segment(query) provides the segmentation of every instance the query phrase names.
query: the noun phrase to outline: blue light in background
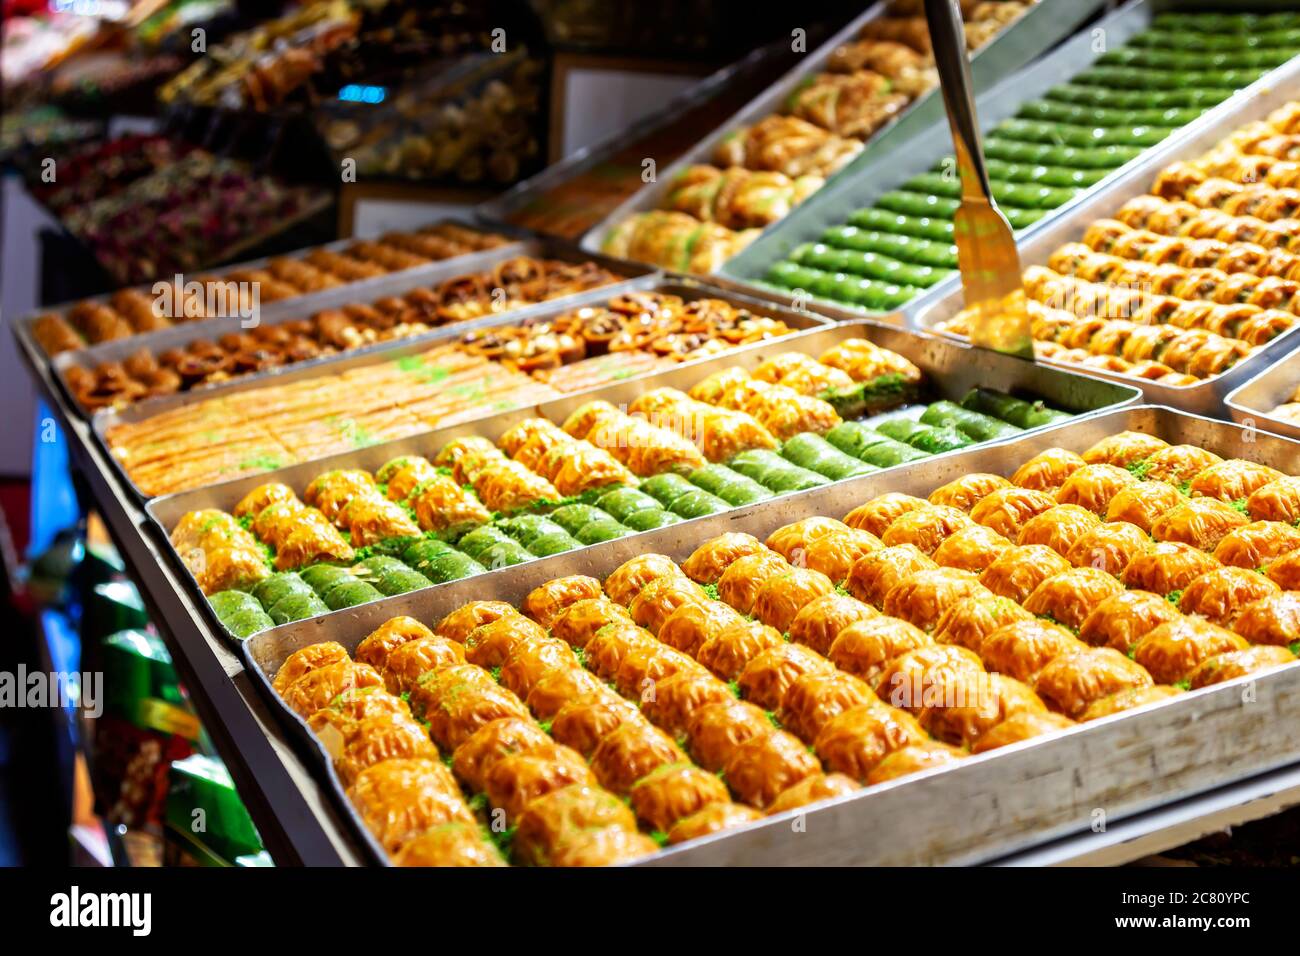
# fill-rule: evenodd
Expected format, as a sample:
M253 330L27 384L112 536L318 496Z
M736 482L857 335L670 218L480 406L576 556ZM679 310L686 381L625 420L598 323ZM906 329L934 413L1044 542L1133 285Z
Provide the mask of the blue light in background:
M387 91L385 87L359 84L348 84L341 89L338 94L338 99L342 101L375 104L382 103L386 97Z

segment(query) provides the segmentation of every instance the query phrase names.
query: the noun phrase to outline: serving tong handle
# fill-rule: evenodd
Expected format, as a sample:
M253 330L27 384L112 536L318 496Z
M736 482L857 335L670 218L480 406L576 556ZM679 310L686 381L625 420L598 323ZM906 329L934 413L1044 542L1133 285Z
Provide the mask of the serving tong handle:
M973 313L971 340L974 345L1033 359L1032 332L1013 231L994 201L983 153L981 135L974 100L963 26L956 0L924 0L932 47L953 139L961 188L961 201L954 218L954 234L966 308Z

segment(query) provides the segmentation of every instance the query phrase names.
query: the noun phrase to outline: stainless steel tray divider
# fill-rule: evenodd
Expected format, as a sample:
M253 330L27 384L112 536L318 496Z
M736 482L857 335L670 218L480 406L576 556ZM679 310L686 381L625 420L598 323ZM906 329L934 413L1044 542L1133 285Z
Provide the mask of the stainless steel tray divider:
M849 213L874 204L881 196L931 168L953 152L948 125L937 123L908 142L906 156L864 156L861 165L855 163L724 265L719 275L743 286L761 282L769 269L803 242L816 242L829 228L844 225ZM1109 50L1149 27L1155 15L1173 9L1184 10L1193 5L1175 0L1133 0L1052 51L977 97L977 106L983 130L1013 115L1024 104L1093 64L1099 55L1094 45L1099 30ZM1186 153L1189 143L1203 141L1205 129L1229 124L1256 97L1265 96L1297 75L1295 59L1210 110L1141 155L1019 233L1018 238L1024 261L1026 248L1035 248L1044 234L1055 234L1064 221L1075 221L1082 208L1095 209L1109 197ZM961 294L959 277L952 276L931 287L890 314L911 325L926 310ZM878 314L807 293L803 298L808 305L839 319ZM778 300L792 303L794 297L764 286ZM1278 0L1270 6L1294 6Z
M737 130L779 111L783 103L812 74L822 71L836 47L855 39L864 25L886 14L888 3L877 2L807 56L798 65L665 169L659 170L655 182L640 189L582 237L582 248L597 251L607 230L634 214L658 208L674 179L686 166L710 162L717 145ZM1042 0L999 34L971 59L974 89L986 89L1009 72L1026 64L1064 37L1104 5L1104 0ZM935 88L915 100L866 142L865 149L803 205L828 192L833 184L858 178L862 170L869 170L897 156L904 146L910 147L914 136L941 123L945 111ZM798 213L798 207L790 215L768 227L758 241L773 234Z
M684 391L713 372L734 365L753 367L774 355L791 349L815 355L849 338L865 337L908 358L925 372L935 394L957 400L974 385L995 383L1000 389L1029 391L1060 407L1080 410L1080 417L1104 413L1137 402L1141 392L1083 376L1066 374L1008 356L977 350L938 336L920 335L865 319L803 332L642 378L590 389L534 406L387 442L211 486L155 498L145 505L151 529L218 634L226 632L170 542L170 532L186 512L208 508L230 511L251 489L269 481L283 482L299 492L319 474L334 469L357 468L373 472L390 459L403 455L432 456L451 439L474 434L494 441L520 421L541 415L559 424L579 405L597 398L623 405L651 388L674 387ZM435 590L451 584L434 584ZM328 615L348 614L347 609Z
M1293 352L1278 359L1226 395L1224 402L1232 420L1248 427L1258 428L1291 438L1300 439L1300 425L1271 414L1276 407L1289 401L1300 385L1300 353Z
M1081 725L1047 741L1028 741L747 826L664 851L644 860L642 865L902 865L979 863L1091 827L1100 812L1110 821L1300 761L1300 739L1277 730L1300 722L1300 664L1190 692L1154 706ZM291 653L310 644L333 639L351 651L373 629L395 615L408 614L430 624L470 600L494 599L517 603L533 588L557 576L583 573L602 578L623 562L641 553L659 552L682 561L704 540L727 531L749 532L761 538L782 525L812 515L840 516L874 496L892 490L924 496L935 487L970 472L1008 473L1037 452L1057 446L1080 451L1116 431L1133 430L1286 469L1300 464L1300 444L1277 436L1251 434L1239 426L1156 406L1140 406L1099 414L971 450L953 452L891 470L635 536L262 632L248 639L239 650L246 667L271 675Z
M1045 265L1053 252L1066 242L1079 241L1090 222L1113 216L1129 199L1147 193L1157 173L1169 163L1199 156L1242 125L1264 118L1275 109L1300 96L1300 56L1296 58L1184 129L1186 134L1145 154L1098 192L1068 206L1052 222L1018 243L1022 267ZM1226 395L1300 345L1299 326L1284 332L1221 375L1192 385L1171 386L1097 369L1046 360L1042 363L1140 387L1147 402L1166 405L1209 417L1224 417L1223 402ZM916 326L931 332L937 324L957 314L963 307L962 291L956 287L928 302L913 316Z

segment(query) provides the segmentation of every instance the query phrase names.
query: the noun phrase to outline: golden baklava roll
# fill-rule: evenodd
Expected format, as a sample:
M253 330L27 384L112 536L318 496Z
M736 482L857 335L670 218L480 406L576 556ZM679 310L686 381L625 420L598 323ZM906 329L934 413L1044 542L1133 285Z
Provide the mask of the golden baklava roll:
M769 726L766 733L761 733L736 746L722 769L728 787L739 800L761 809L770 805L781 792L804 779L820 772L822 767L819 761L798 738L787 732Z
M702 602L689 601L682 604L667 617L660 626L657 636L663 643L694 658L704 643L726 628L745 621L740 613L721 601L707 600Z
M1129 588L1145 590L1162 595L1181 590L1198 576L1220 566L1216 559L1191 545L1179 542L1159 542L1152 545L1149 550L1132 559L1124 570L1122 580L1124 585Z
M503 811L508 822L515 823L527 807L545 795L572 785L594 786L596 782L588 765L576 751L552 742L544 750L526 754L509 754L496 761L486 773L484 779L484 791L491 805Z
M982 572L1002 554L1014 547L1014 543L991 529L981 525L972 525L956 532L945 539L933 553L932 558L938 565L976 573Z
M921 726L938 741L954 746L968 747L999 723L1018 713L1045 714L1047 707L1031 687L1002 673L963 673L953 685L952 701L938 701L935 705L925 707L918 717Z
M1048 547L1065 557L1080 539L1100 526L1102 520L1093 510L1078 504L1062 504L1045 511L1026 522L1021 529L1017 541L1020 546L1039 545Z
M330 711L323 711L313 716L312 728L322 740L330 741L332 735L322 732L328 723L338 734L341 749L334 756L335 766L344 785L349 786L366 770L387 760L423 758L436 760L439 754L424 729L408 712L382 713L355 721L316 721L316 717Z
M585 665L605 681L613 681L623 660L631 653L638 650L654 650L660 645L650 632L632 622L615 622L599 630L588 642L584 650Z
M1111 500L1127 485L1139 480L1127 469L1112 465L1100 463L1087 465L1074 471L1057 490L1056 499L1060 504L1081 506L1099 516L1105 516Z
M815 741L813 749L828 770L843 774L860 783L865 783L870 772L890 753L905 747L921 744L928 738L912 714L873 702L844 711L826 723Z
M1151 536L1158 542L1181 542L1205 551L1213 551L1228 533L1249 523L1249 518L1229 504L1214 498L1192 498L1170 510L1152 523Z
M718 597L741 613L747 615L753 611L754 604L759 594L771 578L789 572L792 568L781 556L770 550L741 557L731 564L718 580L716 585Z
M267 507L277 503L297 500L296 494L285 484L278 482L271 482L257 486L244 496L231 512L237 518L249 517L254 519Z
M952 700L952 691L964 675L982 673L984 669L979 657L972 651L956 645L930 644L903 653L890 662L875 680L874 689L881 700L892 706L917 714L937 701Z
M541 502L557 502L562 496L552 483L515 461L507 459L489 462L476 472L472 484L477 495L490 511L510 513L534 506Z
M960 646L978 653L981 641L993 631L1007 624L1034 618L1031 614L1014 601L990 593L973 597L950 606L939 619L932 633L935 642Z
M1044 492L1025 488L1011 487L993 492L980 500L972 509L969 519L979 524L989 527L1011 540L1017 540L1021 528L1030 519L1059 503L1054 497Z
M936 489L928 497L930 504L954 507L968 514L975 504L994 491L1009 487L1012 483L1002 476L984 473L970 473L962 476Z
M357 495L377 495L377 486L369 473L355 469L339 469L326 472L318 476L305 489L303 499L305 503L320 510L330 522L336 521L343 508Z
M995 595L1021 603L1044 581L1071 568L1070 562L1045 545L1023 545L1008 549L1000 553L980 575L979 582Z
M698 767L684 764L668 764L656 768L635 782L629 794L631 806L637 818L653 831L666 833L679 821L690 817L712 804L731 803L728 788L717 776Z
M376 837L388 852L395 853L420 834L440 825L454 822L473 824L475 820L449 771L440 761L430 758L409 758L384 761L362 772L348 789L347 795L365 825Z
M1124 431L1101 440L1082 453L1085 463L1090 464L1102 463L1124 467L1149 458L1154 454L1169 447L1168 443L1158 437L1139 432Z
M622 724L602 738L591 755L591 768L602 785L619 796L628 796L636 783L652 771L668 765L687 762L687 757L675 741L663 731L644 720Z
M1150 544L1150 537L1139 526L1121 521L1110 521L1098 525L1078 538L1066 554L1067 560L1076 567L1091 567L1119 577L1132 559L1146 551Z
M480 792L484 789L488 772L500 759L513 754L528 754L548 752L555 742L531 719L516 716L499 718L484 724L462 742L452 753L452 768L457 778L473 791Z
M1247 512L1253 520L1276 521L1294 525L1300 518L1300 478L1287 476L1273 481L1257 489L1246 499Z
M512 609L512 613L502 615L473 629L464 640L466 656L470 663L489 669L502 667L517 644L523 641L533 639L543 639L547 637L545 629L530 619L524 617Z
M789 626L787 633L791 642L804 645L825 656L841 631L859 621L879 616L879 612L871 606L848 595L835 591L817 598L802 607Z
M944 505L928 505L906 512L894 520L879 538L887 546L912 545L929 557L948 537L973 523L972 518L959 509ZM982 500L987 501L991 495Z
M1184 444L1162 448L1145 457L1145 478L1149 480L1165 481L1177 485L1190 480L1203 470L1224 461L1220 456L1199 447Z
M1289 647L1300 640L1300 594L1293 591L1282 591L1251 602L1240 609L1233 624L1233 630L1253 644L1270 644Z
M653 425L673 431L697 446L709 462L726 462L741 452L751 449L772 449L779 445L777 439L752 416L741 411L716 407L694 399L676 389L660 388L642 394L629 407L629 413L644 415Z
M580 669L581 664L570 646L563 641L548 635L526 637L512 646L496 675L497 681L523 699L527 699L538 682L553 671Z
M786 632L800 610L814 600L834 591L834 583L824 573L806 568L790 566L786 569L768 577L755 595L751 612L756 619L782 633Z
M1073 719L1079 719L1091 704L1113 694L1152 686L1153 681L1147 671L1114 648L1082 646L1054 657L1038 672L1033 688L1050 709Z
M878 700L869 685L861 679L835 669L816 669L798 676L789 685L776 712L782 727L810 745L815 740L826 723L846 710Z
M1023 601L1025 609L1034 614L1043 616L1072 630L1077 630L1093 609L1105 599L1123 591L1125 587L1114 577L1101 569L1089 567L1076 567L1046 579Z
M1183 613L1199 617L1221 626L1231 628L1242 608L1257 600L1279 593L1282 589L1270 579L1253 571L1235 567L1222 567L1207 572L1190 581L1183 590L1178 606Z
M677 822L668 833L667 842L670 846L675 845L753 822L763 818L762 812L746 805L733 803L711 803L696 813Z
M895 585L886 595L881 609L885 615L905 620L924 631L932 631L946 610L964 601L993 596L991 592L981 584L974 573L954 568L941 568L918 571Z
M631 617L623 606L602 596L578 601L566 607L551 619L550 629L553 636L559 638L575 648L585 648L596 632L608 625L617 622L631 622Z
M834 519L818 516L814 516L779 528L772 532L765 541L766 547L778 553L788 561L794 562L796 554L804 551L812 541L830 533L847 529L847 525Z
M1022 711L1010 716L984 733L971 747L972 754L979 754L1037 737L1060 732L1076 726L1075 722L1059 714Z
M686 603L702 603L708 599L702 588L681 574L654 580L640 590L628 607L629 613L636 624L649 630L651 634L658 634L663 624L673 612Z
M997 629L985 637L979 648L979 656L989 670L999 672L1031 684L1041 670L1053 659L1063 653L1077 649L1084 645L1063 627L1040 619L1013 622Z
M1300 530L1292 525L1278 521L1254 521L1236 528L1220 539L1213 553L1215 558L1225 565L1253 570L1263 567L1279 557L1300 547Z
M437 669L460 664L465 662L464 646L443 636L430 634L401 644L393 648L380 663L373 664L384 676L386 686L391 693L399 694L411 692L423 676Z
M1196 689L1228 681L1236 678L1258 674L1295 663L1297 658L1288 648L1272 645L1259 645L1240 650L1221 653L1202 662L1187 677L1189 689Z
M890 492L870 500L854 509L844 518L844 522L851 527L864 530L880 538L893 522L907 512L927 506L927 500L897 492Z
M1132 650L1133 660L1146 669L1159 684L1175 684L1184 679L1204 660L1224 652L1244 649L1248 646L1246 640L1230 631L1205 621L1180 616L1153 629L1138 640Z
M1182 694L1182 689L1173 686L1156 684L1152 686L1134 688L1101 698L1093 702L1079 718L1082 723L1162 702Z
M492 517L491 511L473 495L467 492L449 476L438 474L418 484L412 491L409 497L419 528L425 531L454 533L488 523Z
M350 657L342 645L332 641L326 641L309 645L289 655L281 665L272 679L272 688L282 697L288 688L299 679L314 671L331 665L349 661Z
M629 605L641 590L651 582L665 576L684 577L682 569L674 562L664 555L651 553L639 555L622 564L606 578L604 586L606 594L615 602L625 607Z
M434 628L435 633L461 644L465 644L471 633L480 627L494 622L504 617L518 616L519 612L510 604L500 601L474 601L460 607L444 616Z
M521 606L524 613L545 628L550 628L557 616L579 601L603 597L603 592L599 581L587 575L571 575L557 578L537 587L526 596Z
M610 688L604 688L573 698L561 707L552 718L550 731L555 740L572 748L589 759L597 744L616 728L642 717L637 706L621 697Z
M937 564L914 544L902 544L872 551L856 561L845 584L850 595L878 609L883 608L886 597L895 586L909 579L916 573L937 568Z
M727 702L734 698L728 685L702 668L680 670L670 676L654 681L652 692L640 691L642 712L652 723L678 740L687 739L691 719L697 711L712 704Z
M1174 485L1161 481L1149 480L1126 485L1111 499L1105 516L1108 522L1125 522L1136 526L1149 535L1154 524L1165 514L1182 504L1186 499Z
M499 851L485 839L478 826L462 821L452 821L423 831L405 843L394 859L395 865L405 867L437 867L506 866Z
M371 687L383 687L382 677L372 668L346 659L313 669L286 686L280 693L286 705L305 720L343 695L358 692Z
M781 646L784 642L781 633L756 621L742 620L723 627L701 644L696 655L698 661L720 679L728 681L737 679L750 662L767 650Z
M688 577L702 585L715 584L730 565L741 558L768 550L766 546L752 535L745 533L729 532L705 542L696 548L682 564L681 569Z
M349 542L354 547L365 547L390 538L420 537L421 529L401 505L376 493L357 495L338 513L337 523L349 532Z

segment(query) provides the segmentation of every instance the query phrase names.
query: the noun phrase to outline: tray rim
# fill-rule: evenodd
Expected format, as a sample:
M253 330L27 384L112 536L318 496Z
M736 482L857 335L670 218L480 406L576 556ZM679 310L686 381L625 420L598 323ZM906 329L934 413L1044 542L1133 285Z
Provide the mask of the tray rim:
M1248 427L1260 427L1271 433L1294 439L1300 439L1300 426L1248 403L1256 397L1249 393L1275 387L1281 387L1281 380L1286 380L1287 390L1293 393L1300 384L1300 352L1293 350L1260 369L1257 373L1237 386L1224 397L1224 403L1233 421Z

